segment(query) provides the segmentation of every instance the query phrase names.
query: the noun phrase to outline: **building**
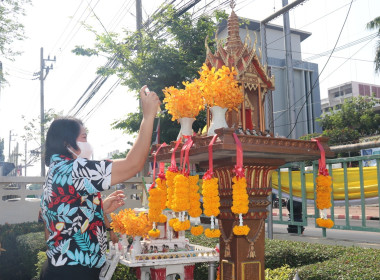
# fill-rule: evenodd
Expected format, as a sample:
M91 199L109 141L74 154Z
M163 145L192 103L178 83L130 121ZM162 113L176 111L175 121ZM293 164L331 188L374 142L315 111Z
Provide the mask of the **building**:
M263 61L263 65L268 65L268 69L275 78L275 89L272 93L272 101L268 104L266 120L267 128L273 128L274 135L289 137L291 131L295 123L295 139L303 135L323 131L315 119L321 115L320 96L320 92L318 78L318 64L302 61L301 42L307 39L312 33L294 29L291 29L291 37L292 55L294 79L294 93L291 98L287 91L286 65L284 32L282 26L271 24L266 24L267 57L267 61ZM251 46L256 46L257 53L261 56L261 45L260 22L255 20L240 18L240 26L239 33L242 40ZM223 21L219 26L218 39L222 39L227 38L227 21ZM295 110L296 121L291 124L291 117L290 110ZM291 100L294 100L294 104L291 104Z
M321 100L321 108L323 113L328 113L331 109L333 110L340 109L345 99L354 97L363 96L372 96L380 99L380 85L369 84L352 81L346 83L332 87L328 89L328 97ZM380 106L376 106L374 110L380 112Z

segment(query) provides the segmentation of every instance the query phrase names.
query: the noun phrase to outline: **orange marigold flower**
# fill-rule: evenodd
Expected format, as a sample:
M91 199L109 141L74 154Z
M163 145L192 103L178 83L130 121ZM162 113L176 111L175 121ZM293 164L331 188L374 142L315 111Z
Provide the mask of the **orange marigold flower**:
M237 235L248 235L248 234L250 230L250 228L246 225L242 225L244 226L234 226L233 231L234 234Z

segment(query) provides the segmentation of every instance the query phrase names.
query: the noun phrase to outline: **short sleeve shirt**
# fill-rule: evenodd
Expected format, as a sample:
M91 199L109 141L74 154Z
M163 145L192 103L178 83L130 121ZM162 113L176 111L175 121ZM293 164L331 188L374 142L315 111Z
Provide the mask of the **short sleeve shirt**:
M102 267L106 260L105 255L107 247L107 237L105 228L101 197L100 192L110 188L111 180L111 176L112 162L107 160L97 161L89 160L81 158L71 159L61 155L52 155L51 162L43 190L41 202L42 215L49 232L47 255L52 265L56 266L71 265L80 265L98 268Z

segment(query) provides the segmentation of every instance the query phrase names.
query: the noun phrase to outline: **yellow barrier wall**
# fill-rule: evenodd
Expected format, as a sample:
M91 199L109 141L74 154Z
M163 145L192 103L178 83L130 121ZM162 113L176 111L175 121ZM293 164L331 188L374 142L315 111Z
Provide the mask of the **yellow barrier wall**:
M378 197L377 167L363 167L364 188L365 198ZM355 168L347 168L348 199L360 199L360 182L359 167ZM332 184L334 200L345 200L344 181L343 167L338 169L333 169L332 174L333 186ZM292 171L292 187L294 196L302 197L301 188L301 180L300 171ZM310 173L305 174L307 199L314 200L314 189L313 174ZM288 172L281 172L281 191L289 194L289 181ZM278 189L278 172L273 172L272 177L272 187Z

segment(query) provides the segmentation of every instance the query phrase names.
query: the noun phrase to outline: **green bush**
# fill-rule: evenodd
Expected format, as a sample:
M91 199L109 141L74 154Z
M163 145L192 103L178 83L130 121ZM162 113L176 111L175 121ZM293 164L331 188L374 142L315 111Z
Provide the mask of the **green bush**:
M35 265L35 275L32 279L32 280L36 280L40 279L40 275L42 270L43 265L47 259L47 256L45 251L41 252L40 250L37 255L37 263Z
M267 268L265 271L265 279L268 280L286 280L293 279L295 275L296 272L295 269L290 268L289 265L285 265L285 266L272 270Z
M319 280L351 279L369 280L372 279L380 279L380 250L372 249L367 249L355 247L346 248L345 252L339 257L323 262L301 267L298 272L301 279Z
M0 258L0 280L27 279L32 279L32 271L28 271L25 269L20 269L19 265L22 261L22 257L25 252L18 250L18 245L16 241L17 237L24 234L36 232L43 232L45 226L41 223L33 222L29 222L29 223L11 224L0 225L0 241L2 246L6 251L1 253ZM37 255L37 251L35 254Z
M118 264L112 277L111 280L137 280L136 273L134 268L131 268L124 265Z
M329 246L321 244L314 244L305 242L301 242L278 240L271 240L267 239L265 246L265 267L267 268L274 269L282 267L286 265L295 268L307 265L321 262L341 256L347 248L342 246Z
M31 233L18 236L16 239L16 246L19 253L20 258L19 269L25 271L30 276L34 275L35 267L37 260L37 255L39 251L46 250L46 245L44 236L44 232L34 232L36 233Z

